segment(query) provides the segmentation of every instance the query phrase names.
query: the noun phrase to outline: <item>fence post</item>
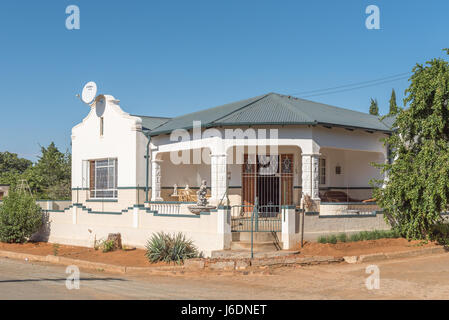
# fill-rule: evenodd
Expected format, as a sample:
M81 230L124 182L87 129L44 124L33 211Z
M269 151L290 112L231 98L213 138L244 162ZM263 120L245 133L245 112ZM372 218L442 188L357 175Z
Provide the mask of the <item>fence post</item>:
M253 241L254 233L253 235L254 223L254 215L256 215L256 219L257 219L258 215L258 199L256 196L255 201L255 202L251 218L251 258L252 260L254 256L253 247ZM258 220L256 220L256 225L257 225Z

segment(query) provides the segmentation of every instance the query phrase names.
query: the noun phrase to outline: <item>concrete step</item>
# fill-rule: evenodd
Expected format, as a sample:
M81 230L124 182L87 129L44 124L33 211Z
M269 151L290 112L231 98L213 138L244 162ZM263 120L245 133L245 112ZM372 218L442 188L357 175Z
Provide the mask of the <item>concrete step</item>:
M253 241L256 242L263 242L276 241L276 239L281 239L281 233L263 232L253 232ZM251 232L233 232L232 235L232 241L251 241Z
M265 241L263 242L259 241L257 242L253 242L253 250L256 252L267 252L274 251L282 249L282 243L280 242L278 243L274 241ZM251 241L232 241L231 244L231 250L251 250Z

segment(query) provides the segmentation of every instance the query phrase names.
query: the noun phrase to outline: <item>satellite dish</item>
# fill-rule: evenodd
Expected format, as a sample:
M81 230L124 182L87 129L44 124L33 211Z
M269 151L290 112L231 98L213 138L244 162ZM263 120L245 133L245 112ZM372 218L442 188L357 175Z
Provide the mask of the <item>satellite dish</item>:
M81 99L84 103L88 104L92 103L96 96L97 92L97 86L95 82L91 81L84 86L82 92Z

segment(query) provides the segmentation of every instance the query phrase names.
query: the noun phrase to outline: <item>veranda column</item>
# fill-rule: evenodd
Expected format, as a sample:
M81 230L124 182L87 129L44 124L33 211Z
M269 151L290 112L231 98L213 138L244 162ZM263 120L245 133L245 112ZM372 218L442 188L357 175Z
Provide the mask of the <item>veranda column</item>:
M151 200L154 201L161 201L163 200L161 196L161 166L162 160L158 159L153 159L152 162L152 179Z
M304 195L309 195L316 206L315 210L319 210L319 204L320 200L319 195L319 160L320 154L302 154L302 191Z
M227 158L226 154L211 154L211 197L209 201L210 203L215 205L220 204L226 204L226 200L227 196L226 194L227 190Z

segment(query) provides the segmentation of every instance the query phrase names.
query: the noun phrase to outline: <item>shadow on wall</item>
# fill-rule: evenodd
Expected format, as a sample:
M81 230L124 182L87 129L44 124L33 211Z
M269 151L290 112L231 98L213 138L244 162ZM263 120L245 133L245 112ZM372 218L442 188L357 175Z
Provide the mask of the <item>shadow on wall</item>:
M32 236L31 236L30 240L35 241L37 241L48 242L50 235L51 229L50 216L49 212L45 211L42 211L42 225L40 229Z

